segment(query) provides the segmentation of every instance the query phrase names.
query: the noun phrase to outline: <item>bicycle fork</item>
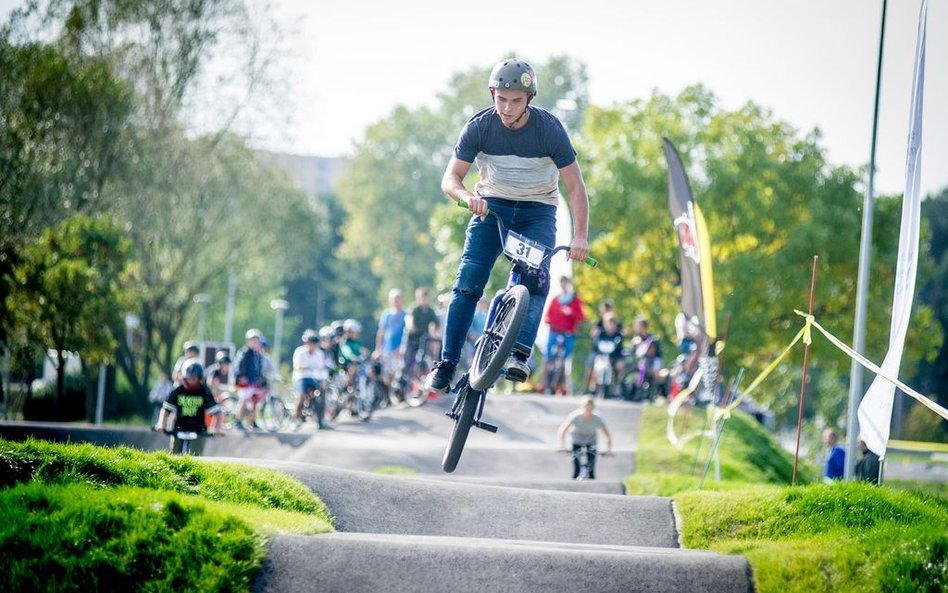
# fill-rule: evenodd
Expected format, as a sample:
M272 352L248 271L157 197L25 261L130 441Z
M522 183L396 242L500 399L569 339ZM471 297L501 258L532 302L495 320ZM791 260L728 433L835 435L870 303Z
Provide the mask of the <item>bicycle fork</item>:
M486 400L486 391L476 391L470 388L467 378L467 373L465 373L452 390L456 395L451 411L445 411L445 415L456 421L459 419L462 406L465 397L465 392L468 392L468 396L477 395L479 399L478 406L472 426L476 427L491 433L496 433L499 427L482 420L481 420Z

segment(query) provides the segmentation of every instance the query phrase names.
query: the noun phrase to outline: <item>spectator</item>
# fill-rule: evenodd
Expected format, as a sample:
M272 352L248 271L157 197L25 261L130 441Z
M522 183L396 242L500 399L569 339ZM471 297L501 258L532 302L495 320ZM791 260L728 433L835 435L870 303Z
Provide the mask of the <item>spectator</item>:
M542 375L545 379L547 375L546 370L548 362L552 359L558 338L563 338L564 378L567 391L572 392L571 377L572 354L575 346L576 332L579 326L585 319L580 298L574 293L570 277L563 275L560 279L560 294L549 303L543 320L551 326L546 350Z
M868 448L861 436L857 439L857 446L862 455L856 464L854 472L855 480L868 482L874 485L879 485L880 469L880 460L877 454L868 449Z
M394 287L388 294L389 306L382 314L380 319L376 338L375 355L381 361L383 372L383 381L387 386L391 386L393 378L397 372L400 363L399 352L403 339L407 314L404 308L402 292Z
M823 475L825 481L841 480L844 476L845 460L845 449L840 445L837 432L833 428L828 428L823 431L823 437L824 443L830 450L825 463Z
M402 379L404 388L414 373L414 365L417 358L416 353L423 348L427 349L426 354L431 355L435 346L432 336L440 334L440 322L437 314L430 305L430 294L428 288L420 287L415 290L415 303L406 319L406 326L407 336L405 342L405 346Z

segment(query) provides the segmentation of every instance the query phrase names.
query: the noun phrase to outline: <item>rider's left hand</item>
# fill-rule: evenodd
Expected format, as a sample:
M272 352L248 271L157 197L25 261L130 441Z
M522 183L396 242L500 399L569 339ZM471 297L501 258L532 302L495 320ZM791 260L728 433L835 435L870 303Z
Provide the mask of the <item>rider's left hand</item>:
M588 241L584 238L574 237L571 242L570 246L570 250L568 255L569 259L579 261L584 261L589 255Z

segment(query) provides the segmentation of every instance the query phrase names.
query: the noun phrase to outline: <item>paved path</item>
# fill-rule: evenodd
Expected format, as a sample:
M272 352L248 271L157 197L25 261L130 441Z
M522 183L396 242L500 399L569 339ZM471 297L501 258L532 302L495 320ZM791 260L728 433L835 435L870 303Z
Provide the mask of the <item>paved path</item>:
M566 593L570 592L745 592L753 590L749 567L745 558L681 549L671 499L626 496L620 479L634 471L640 406L618 402L603 402L599 408L615 438L616 457L600 460L596 481L572 482L569 456L557 453L556 428L579 401L572 398L491 394L484 419L501 427L496 435L473 429L456 473L441 473L440 462L452 423L443 414L447 402L435 402L417 409L399 408L381 411L368 423L343 418L332 431L242 435L235 432L208 442L204 456L256 464L291 474L320 496L331 510L338 533L319 536L276 536L271 542L265 567L254 586L256 592L285 593L304 591L362 593L396 591L439 593L449 591ZM167 439L143 429L21 424L0 426L0 432L16 439L30 432L47 438L115 444L126 443L146 449L164 449ZM378 475L380 469L415 472L411 475Z

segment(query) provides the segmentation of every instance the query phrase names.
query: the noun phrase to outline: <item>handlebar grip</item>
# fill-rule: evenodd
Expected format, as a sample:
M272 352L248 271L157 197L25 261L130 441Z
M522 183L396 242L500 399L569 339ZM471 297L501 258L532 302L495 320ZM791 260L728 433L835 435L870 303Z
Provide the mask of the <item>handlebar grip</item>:
M468 207L468 202L463 199L459 199L457 203L458 207L464 208L467 209ZM490 214L490 210L488 209L486 214L488 215Z

